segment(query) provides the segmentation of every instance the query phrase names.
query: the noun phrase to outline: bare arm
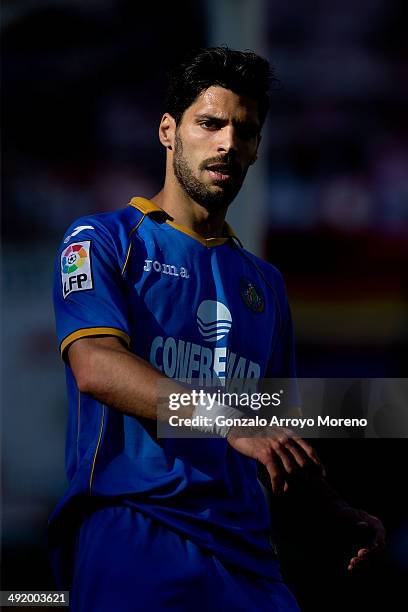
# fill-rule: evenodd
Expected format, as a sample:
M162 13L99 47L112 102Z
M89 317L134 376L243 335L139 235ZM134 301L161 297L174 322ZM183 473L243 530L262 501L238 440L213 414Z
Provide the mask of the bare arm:
M68 350L69 363L80 391L91 395L103 403L111 406L129 415L157 419L158 391L160 381L168 380L168 385L174 385L174 392L180 392L181 388L177 383L171 381L146 361L127 350L118 338L113 337L101 337L83 338L73 343ZM192 407L180 408L179 413L186 417L190 417L192 413Z
M158 388L160 381L166 380L168 385L174 386L174 392L187 391L175 382L170 380L144 360L127 350L118 338L112 337L84 338L73 343L68 350L68 358L80 391L91 395L100 401L130 415L153 419L157 419ZM287 489L287 482L300 471L321 464L312 448L300 437L288 435L288 430L277 429L275 437L241 437L237 431L231 431L227 440L236 450L247 456L257 459L267 468L274 493ZM384 530L379 520L362 511L351 508L328 484L324 478L313 473L303 483L306 495L312 495L325 508L329 509L338 520L360 525L365 525L371 530L365 547L359 548L349 565L350 570L365 561L370 554L384 545ZM179 414L188 418L192 415L193 406L181 407Z
M116 337L81 338L73 343L68 350L68 358L80 391L91 395L100 401L130 415L154 419L158 419L159 387L160 381L166 381L166 392L187 392L178 383L169 379L144 360L127 350ZM227 440L238 452L259 461L265 465L271 478L272 488L275 493L288 488L288 477L299 470L304 471L316 466L322 470L320 462L313 450L306 442L297 436L287 435L288 430L276 428L266 437L247 437L238 429L228 435ZM179 408L178 415L187 418L192 416L193 404ZM163 421L168 417L168 411L163 411Z

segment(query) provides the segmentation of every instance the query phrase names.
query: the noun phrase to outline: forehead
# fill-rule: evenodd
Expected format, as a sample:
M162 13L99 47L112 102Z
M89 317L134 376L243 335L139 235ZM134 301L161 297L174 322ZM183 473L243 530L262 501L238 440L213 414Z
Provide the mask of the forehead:
M185 112L186 117L191 118L198 114L207 114L222 119L234 119L240 122L244 122L248 121L258 123L259 125L258 108L257 102L254 99L244 95L237 94L232 91L219 86L212 86L202 92L193 103Z

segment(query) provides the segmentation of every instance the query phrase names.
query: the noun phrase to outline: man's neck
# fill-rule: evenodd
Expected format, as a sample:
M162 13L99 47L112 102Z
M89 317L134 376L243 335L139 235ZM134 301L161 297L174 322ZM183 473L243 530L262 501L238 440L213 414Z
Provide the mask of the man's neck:
M215 211L209 211L189 197L178 182L166 181L162 190L150 199L172 217L177 224L193 231L205 238L219 237L223 235L226 211L226 207Z

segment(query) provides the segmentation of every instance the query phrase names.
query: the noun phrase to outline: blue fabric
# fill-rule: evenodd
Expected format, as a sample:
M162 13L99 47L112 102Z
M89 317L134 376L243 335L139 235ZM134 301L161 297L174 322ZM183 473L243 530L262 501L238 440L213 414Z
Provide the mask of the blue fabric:
M70 608L72 612L146 612L210 612L224 611L246 612L250 610L274 612L298 612L299 609L293 596L281 580L272 580L245 573L234 567L226 565L214 556L204 552L192 541L184 538L136 510L122 507L103 508L93 513L83 522L77 540L74 577L70 595Z
M80 219L70 227L58 253L54 287L54 299L58 340L62 344L74 334L76 338L108 328L113 335L130 339L130 350L150 362L170 378L259 377L295 377L292 324L282 277L274 267L242 249L231 240L210 248L169 223L159 213L145 215L133 205L124 209ZM57 545L74 519L81 520L80 508L92 500L120 499L120 503L137 508L198 544L227 563L234 562L247 571L280 579L279 567L269 540L269 511L256 475L256 462L235 451L224 439L184 439L156 438L156 422L129 416L102 404L89 395L79 393L71 368L67 364L68 420L66 443L66 465L69 487L50 519L50 539ZM88 253L76 270L62 274L72 260L68 255L75 244L82 244ZM211 322L211 312L203 302L217 303L217 320ZM83 277L71 281L82 269Z

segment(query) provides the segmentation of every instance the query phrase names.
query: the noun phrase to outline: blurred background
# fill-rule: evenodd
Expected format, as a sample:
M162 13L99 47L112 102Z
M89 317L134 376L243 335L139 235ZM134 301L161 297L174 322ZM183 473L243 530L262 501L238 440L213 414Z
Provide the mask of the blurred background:
M333 1L221 0L183 1L166 6L156 2L138 3L128 0L4 0L2 7L3 82L2 281L3 330L2 371L2 589L53 589L46 553L46 520L66 485L64 473L64 442L66 410L64 375L56 344L51 298L51 282L56 248L67 226L80 215L123 207L133 195L152 196L162 187L165 156L156 134L162 112L166 69L190 47L224 44L241 49L250 48L271 60L283 85L273 93L270 116L265 127L259 160L231 211L230 221L245 245L278 266L285 276L296 327L299 376L306 377L407 377L408 319L408 63L405 2L383 0ZM408 573L408 526L406 506L405 440L317 440L315 445L327 466L331 481L351 503L381 517L387 528L390 543L385 554L364 576L346 577L340 541L327 550L331 534L322 537L312 513L303 512L301 499L282 512L293 521L280 546L284 573L304 610L404 610L403 585Z

